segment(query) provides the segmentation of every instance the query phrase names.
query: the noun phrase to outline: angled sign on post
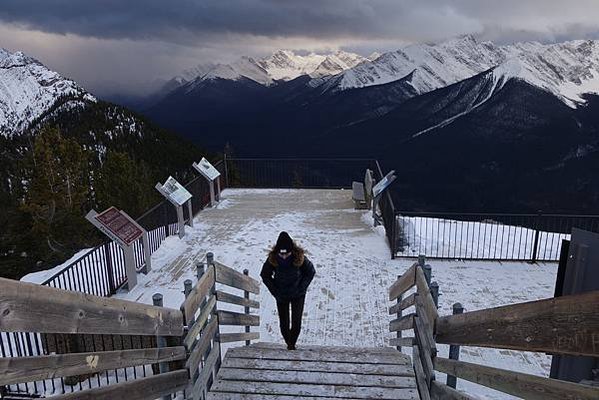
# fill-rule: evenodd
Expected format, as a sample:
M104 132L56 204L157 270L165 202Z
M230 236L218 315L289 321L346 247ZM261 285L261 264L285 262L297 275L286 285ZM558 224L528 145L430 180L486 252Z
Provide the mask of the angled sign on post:
M171 176L163 184L157 183L155 187L165 198L175 206L177 213L179 232L179 237L182 238L185 236L185 223L183 209L184 204L187 203L188 210L190 218L189 219L189 225L193 228L193 216L191 200L192 196L187 189L180 184L176 179Z
M190 200L192 196L187 189L180 184L176 179L170 176L162 186L162 189L168 200L175 205L182 206L189 200Z
M378 182L372 187L373 205L373 212L374 226L382 224L382 216L377 213L378 206L382 195L388 188L393 181L397 178L393 169Z
M206 159L202 158L199 163L192 163L193 167L204 176L207 180L213 181L221 175L219 171Z
M372 188L372 192L373 198L374 198L378 197L381 193L387 189L392 182L396 179L395 172L396 171L392 170L384 177Z
M101 213L94 216L94 217L101 225L100 229L108 236L112 239L116 241L122 246L130 246L133 242L141 237L143 233L143 231L120 211L114 207L110 207L110 208Z
M192 165L209 183L210 191L211 206L214 207L216 203L216 201L220 200L220 173L206 158L202 158L199 163L194 162ZM216 181L216 195L214 184Z
M130 290L137 285L137 272L134 259L133 246L136 241L141 238L143 247L145 262L145 274L151 270L151 255L147 231L142 227L125 212L114 207L111 207L99 214L93 209L86 215L86 219L89 221L101 231L109 238L114 241L122 248L124 255L128 289Z

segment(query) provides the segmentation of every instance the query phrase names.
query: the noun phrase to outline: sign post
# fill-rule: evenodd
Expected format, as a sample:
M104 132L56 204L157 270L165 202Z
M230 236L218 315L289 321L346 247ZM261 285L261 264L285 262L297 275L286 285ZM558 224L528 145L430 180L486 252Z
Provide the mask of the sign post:
M177 214L179 230L179 237L182 238L185 236L185 223L183 210L183 206L187 203L189 215L189 225L193 228L193 215L191 201L192 196L186 188L184 187L171 176L170 175L164 184L157 183L155 187L161 194L175 206Z
M221 193L220 184L220 173L209 161L204 158L202 158L199 163L193 163L192 166L203 176L208 180L210 191L211 207L215 207L217 200L220 200L220 191ZM216 183L216 195L215 192L215 181Z
M382 217L377 213L377 209L382 195L388 188L393 181L397 178L393 169L375 185L372 188L373 205L372 208L373 212L374 226L382 225Z
M89 211L85 218L89 221L107 236L121 247L124 253L128 290L130 290L137 285L137 270L135 264L133 248L134 242L141 237L143 246L145 261L145 273L151 271L151 256L147 231L134 220L124 212L115 207L111 207L99 214L94 210Z

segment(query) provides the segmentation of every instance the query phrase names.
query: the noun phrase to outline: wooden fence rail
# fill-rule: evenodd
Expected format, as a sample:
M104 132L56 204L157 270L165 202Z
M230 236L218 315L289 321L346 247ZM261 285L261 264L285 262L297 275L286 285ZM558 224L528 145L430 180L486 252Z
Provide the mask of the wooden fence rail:
M182 315L179 310L157 307L134 302L96 296L77 292L67 291L39 285L0 278L0 331L11 332L77 333L100 334L148 335L179 336L183 333Z
M427 278L422 257L389 287L389 301L401 300L389 307L389 314L394 315L413 306L414 312L390 321L388 329L392 332L414 329L414 337L399 337L390 340L390 346L412 346L412 355L417 384L422 399L439 399L472 400L471 396L456 390L435 380L435 371L441 372L520 397L527 399L578 399L582 400L599 399L599 387L557 380L437 357L437 343L486 347L599 357L599 291L510 305L447 316L439 317L429 282L430 272ZM401 296L413 288L414 292L402 299Z
M595 356L599 355L599 291L504 306L442 317L437 321L436 340L440 343L465 345L577 355Z
M30 382L42 382L46 392L46 381L50 382L57 399L111 399L116 398L139 399L155 398L183 391L184 398L203 399L215 377L221 362L221 342L248 342L259 338L259 332L250 332L250 326L260 326L259 316L249 314L249 308L259 309L259 302L249 297L250 293L259 294L259 282L231 268L213 261L210 254L208 268L193 287L191 281L187 282L186 297L179 310L162 307L160 302L150 305L102 297L0 278L0 332L13 335L21 335L25 332L40 337L42 343L49 337L56 339L59 335L84 336L94 342L96 337L119 335L142 335L137 337L155 339L151 341L138 340L140 345L152 345L144 348L121 348L101 346L93 351L70 353L68 346L64 349L66 354L42 354L23 357L16 353L0 357L0 388ZM53 380L78 376L88 380L87 388L79 384L79 389L67 394L56 390ZM127 368L159 365L161 369L153 368L153 376L138 377L133 370L134 379L126 380ZM98 387L92 387L91 376L114 369L114 380L106 375L106 385L102 386L98 377ZM244 313L218 310L219 301L242 307ZM220 333L220 325L242 326L246 331ZM244 290L244 297L225 292L226 287ZM126 382L119 382L117 371L124 371ZM222 286L216 291L217 283Z

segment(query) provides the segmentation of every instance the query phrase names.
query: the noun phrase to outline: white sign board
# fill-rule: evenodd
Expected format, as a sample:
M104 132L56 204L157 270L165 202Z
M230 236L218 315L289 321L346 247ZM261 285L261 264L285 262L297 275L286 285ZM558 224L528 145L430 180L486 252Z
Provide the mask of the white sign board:
M180 206L181 206L190 199L191 199L192 195L178 182L170 175L162 187L164 194L168 197L170 201Z
M395 171L390 171L387 175L376 184L372 189L372 194L374 198L375 198L385 190L396 178L395 174L394 176Z
M210 181L213 181L221 175L220 173L209 161L204 158L203 157L199 163L193 163L194 168L199 172L207 179Z

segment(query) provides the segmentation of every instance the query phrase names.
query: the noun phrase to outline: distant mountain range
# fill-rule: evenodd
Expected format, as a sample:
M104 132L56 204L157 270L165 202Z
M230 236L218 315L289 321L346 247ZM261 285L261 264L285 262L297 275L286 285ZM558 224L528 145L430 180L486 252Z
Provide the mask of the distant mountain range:
M467 36L440 43L410 45L391 52L365 57L346 52L300 55L290 51L280 51L259 60L244 56L230 64L201 64L169 80L161 90L136 108L147 118L212 150L221 151L228 142L238 156L273 157L377 157L387 169L396 169L400 178L394 185L400 209L532 212L543 211L599 213L599 179L594 172L599 166L599 42L589 40L550 44L531 42L500 46ZM2 52L0 58L0 139L20 136L54 115L101 105L102 112L123 112L140 123L115 125L115 130L124 129L144 142L139 126L154 132L158 127L125 109L103 103L77 85L23 54ZM6 190L19 180L3 181ZM103 143L97 147L98 159L102 159ZM106 139L109 148L111 135L93 134ZM81 141L93 142L91 137Z
M408 208L531 211L574 211L599 212L599 186L595 176L578 165L596 165L599 154L598 137L599 115L596 98L599 91L599 42L589 40L550 44L531 42L500 46L465 36L437 44L417 44L367 58L348 53L300 56L288 51L280 51L264 59L243 58L228 65L204 65L174 79L167 90L141 111L154 120L216 150L229 143L239 155L264 156L370 156L382 159L387 167L399 170L402 205ZM443 151L430 160L427 156L442 143ZM436 188L425 195L423 187ZM463 160L472 160L460 170ZM569 201L576 192L576 204ZM557 184L556 190L546 189Z

